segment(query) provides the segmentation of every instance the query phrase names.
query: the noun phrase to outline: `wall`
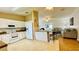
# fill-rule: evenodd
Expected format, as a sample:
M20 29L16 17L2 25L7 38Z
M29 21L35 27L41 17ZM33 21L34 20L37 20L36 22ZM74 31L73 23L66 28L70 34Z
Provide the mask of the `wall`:
M52 24L54 28L55 27L59 27L63 28L64 27L69 27L69 22L71 17L67 17L57 18L53 18L47 22L44 21L42 17L40 17L39 20L39 26L40 28L44 27L45 29L45 24L48 23Z
M29 21L32 20L32 14L28 14L30 15L25 16L25 21Z
M34 10L32 12L32 17L33 25L33 29L34 31L38 31L39 29L39 23L38 20L39 22L38 16L39 18L38 13L38 11Z
M44 22L42 17L40 15L39 18L39 30L41 28L45 28L45 26L46 22Z
M0 12L0 18L2 18L14 20L21 21L25 21L25 17L23 16L12 14L4 13Z
M72 17L66 17L62 18L53 18L53 19L49 21L49 23L53 23L53 27L61 27L63 29L64 28L68 28L70 25L70 18Z
M73 23L75 23L74 26L75 27L77 28L78 32L78 42L79 40L79 11L78 11L73 15L74 17L75 22Z

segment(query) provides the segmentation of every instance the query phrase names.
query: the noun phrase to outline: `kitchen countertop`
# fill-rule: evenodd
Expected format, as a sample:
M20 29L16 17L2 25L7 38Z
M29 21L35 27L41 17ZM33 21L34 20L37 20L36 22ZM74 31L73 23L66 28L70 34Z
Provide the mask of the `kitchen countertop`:
M0 32L0 35L5 34L7 34L7 32L3 31L5 32Z
M8 33L4 31L5 32L0 32L0 35L7 34L8 34ZM24 32L26 31L20 30L15 31L18 32Z
M0 41L0 48L2 48L8 46L8 44L7 44L2 41Z
M53 31L42 30L40 30L38 31L36 32L51 32Z
M16 32L26 32L23 30L16 30Z

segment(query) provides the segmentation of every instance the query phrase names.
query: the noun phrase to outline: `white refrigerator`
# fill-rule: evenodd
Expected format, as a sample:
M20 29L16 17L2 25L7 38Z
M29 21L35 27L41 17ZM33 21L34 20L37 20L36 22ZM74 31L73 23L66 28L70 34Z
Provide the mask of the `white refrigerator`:
M34 39L33 38L33 32L32 21L29 21L25 23L26 29L26 38L30 40Z

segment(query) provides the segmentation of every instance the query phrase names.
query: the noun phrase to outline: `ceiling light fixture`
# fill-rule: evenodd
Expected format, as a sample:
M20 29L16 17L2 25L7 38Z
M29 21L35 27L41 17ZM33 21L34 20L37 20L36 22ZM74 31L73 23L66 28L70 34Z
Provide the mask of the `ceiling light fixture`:
M27 14L30 12L25 12Z
M52 10L54 8L52 7L46 7L47 10Z
M45 16L44 19L44 21L49 22L47 21L51 20L51 16Z

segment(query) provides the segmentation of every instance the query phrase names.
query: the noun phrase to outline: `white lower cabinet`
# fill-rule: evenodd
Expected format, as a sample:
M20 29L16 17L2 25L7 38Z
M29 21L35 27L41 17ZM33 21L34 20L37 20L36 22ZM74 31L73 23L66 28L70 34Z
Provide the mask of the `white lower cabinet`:
M18 32L19 41L21 39L23 39L25 38L25 32Z
M18 35L19 36L13 39L10 34L6 34L0 35L0 40L6 43L10 43L15 42L19 40L23 39L27 36L25 36L25 32L17 32Z
M1 40L6 43L9 43L11 39L11 36L8 34L3 34L5 35L0 35L1 36Z
M9 34L3 34L5 35L0 35L1 36L1 40L6 43L12 43L18 41L19 39L18 37L14 38L11 38L13 37Z
M0 42L2 38L1 39L1 34L0 37Z
M26 32L22 32L23 39L24 38L26 38L26 34L25 36Z
M19 40L22 39L22 35L21 32L18 32L18 36Z
M48 36L47 32L35 32L36 41L37 40L44 41L48 42Z

